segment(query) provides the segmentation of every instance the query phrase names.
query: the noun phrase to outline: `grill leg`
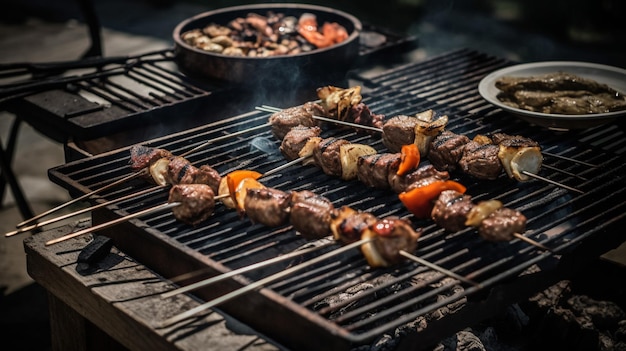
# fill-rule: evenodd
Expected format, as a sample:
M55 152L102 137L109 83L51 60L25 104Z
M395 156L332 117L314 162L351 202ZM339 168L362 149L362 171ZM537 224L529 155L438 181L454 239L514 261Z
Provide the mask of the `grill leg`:
M12 170L11 165L15 147L17 136L21 122L20 118L16 118L13 123L6 149L2 146L2 141L0 138L0 168L2 172L2 178L0 181L0 206L1 206L7 184L10 188L20 211L24 219L32 218L34 216L33 212L25 198L22 190Z
M101 37L101 28L99 19L96 12L93 0L77 0L79 4L81 12L85 18L85 21L88 26L89 30L91 45L87 51L82 55L83 58L92 57L101 57L103 53Z

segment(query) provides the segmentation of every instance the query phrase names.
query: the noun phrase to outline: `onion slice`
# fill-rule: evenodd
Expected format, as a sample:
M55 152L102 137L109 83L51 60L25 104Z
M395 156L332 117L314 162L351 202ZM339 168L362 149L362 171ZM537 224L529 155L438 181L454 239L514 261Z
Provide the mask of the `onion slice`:
M482 201L473 207L469 212L466 220L465 225L468 226L478 227L486 217L503 206L501 201L491 199L493 200Z
M434 113L431 109L426 111L416 115L418 121L414 127L415 135L414 143L416 144L420 152L421 158L426 158L429 151L430 144L433 138L444 130L448 122L448 115L443 115L433 121Z
M161 158L149 166L149 172L154 182L159 186L163 186L168 184L168 167L170 160L169 158Z
M356 178L357 174L357 165L359 157L364 156L376 154L376 150L372 147L368 145L360 144L351 144L345 144L340 146L340 158L342 170L342 179L346 180L350 180Z
M529 147L522 147L518 148L510 146L505 146L500 143L498 155L503 167L510 178L520 181L526 181L532 178L522 173L526 171L530 173L537 174L541 167L543 159L540 148L535 146Z
M322 138L320 137L312 137L307 140L307 141L303 148L299 151L298 156L301 158L305 157L307 158L303 161L303 165L315 164L314 163L314 161L312 157L315 149L319 144L322 140Z

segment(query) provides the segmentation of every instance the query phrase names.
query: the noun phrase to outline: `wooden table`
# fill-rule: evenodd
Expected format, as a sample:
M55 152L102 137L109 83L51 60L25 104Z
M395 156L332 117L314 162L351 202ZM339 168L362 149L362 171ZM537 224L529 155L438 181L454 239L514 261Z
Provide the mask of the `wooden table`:
M170 328L156 329L153 324L200 304L192 296L180 295L166 299L161 298L160 294L171 289L174 285L114 247L109 254L95 265L85 267L85 263L77 264L79 252L93 239L90 234L45 247L45 242L68 233L76 226L83 227L91 223L78 223L36 234L24 240L24 246L27 257L27 267L29 275L48 291L51 324L52 344L54 350L117 350L121 349L144 350L279 350L278 346L269 342L253 330L234 319L216 310L209 311L201 318L183 326L179 324Z

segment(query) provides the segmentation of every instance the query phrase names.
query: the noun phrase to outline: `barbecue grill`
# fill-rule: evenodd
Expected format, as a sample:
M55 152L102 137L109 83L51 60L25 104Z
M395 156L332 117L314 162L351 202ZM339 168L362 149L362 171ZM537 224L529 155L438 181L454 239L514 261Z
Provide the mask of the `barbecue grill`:
M330 199L336 207L345 205L383 217L392 215L409 218L415 228L424 228L415 255L474 280L479 286L464 284L412 261L388 269L370 269L358 250L349 251L219 306L224 311L292 349L348 349L385 340L397 348L427 347L462 328L471 325L573 273L581 265L625 240L624 231L612 230L625 223L626 205L623 200L626 182L624 151L626 146L623 130L617 123L575 132L556 132L531 126L485 102L477 92L478 81L490 72L513 63L507 60L471 50L460 50L394 68L369 78L354 72L349 83L363 85L363 101L375 112L390 117L399 114L411 115L430 108L450 117L448 130L470 136L495 132L525 135L539 142L543 151L589 163L583 164L547 155L541 176L584 191L580 194L537 180L517 184L503 175L494 181L477 180L457 173L452 177L465 185L475 201L498 198L505 206L521 210L529 220L525 235L555 250L551 254L519 240L503 243L488 242L480 238L472 228L450 234L429 221L413 219L392 192L365 188L357 181L344 181L326 175L314 166L295 165L262 179L265 185L284 190L311 190ZM210 219L194 228L176 221L169 211L150 215L104 230L102 234L112 237L118 247L167 278L202 269L205 278L323 242L307 242L288 226L267 228L240 217L236 212L219 205ZM287 163L278 150L279 143L266 127L219 141L187 157L196 167L207 163L223 174L239 169L254 169L263 173ZM49 171L50 179L78 196L130 174L128 147L66 163ZM142 143L180 154L208 141L267 123L269 113L253 110ZM200 299L211 299L313 257L309 255L244 274L192 293ZM167 190L160 190L92 212L93 225L167 202ZM322 134L371 145L379 151L386 152L379 135L327 125ZM108 200L151 187L142 179L136 179L101 194L95 202ZM322 248L316 255L333 250L338 245Z

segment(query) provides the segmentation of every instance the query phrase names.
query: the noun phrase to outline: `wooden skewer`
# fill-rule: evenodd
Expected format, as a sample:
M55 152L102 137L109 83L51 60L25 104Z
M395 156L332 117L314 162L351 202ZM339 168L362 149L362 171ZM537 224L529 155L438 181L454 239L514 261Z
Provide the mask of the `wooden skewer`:
M231 277L274 264L298 256L300 256L329 246L335 243L329 243L315 247L295 251L247 266L200 281L196 282L192 284L169 291L160 295L163 298L168 298L180 294L188 292L213 284Z
M50 219L45 221L39 222L29 226L23 227L17 230L6 233L4 237L9 237L36 229L62 220L76 216L80 214L111 205L146 194L163 188L166 186L157 186L152 188L151 188L140 191L136 193L129 194L116 199L105 202L89 207L84 208L74 212Z
M83 235L107 228L120 223L152 213L172 208L180 205L180 202L174 202L170 203L166 203L159 205L131 214L101 224L72 233L66 235L55 239L50 240L44 244L48 246L64 241Z
M452 271L446 269L438 265L432 263L401 249L399 252L402 256L425 266L432 269L440 272L450 277L454 278L467 284L476 286L477 288L482 286L478 283L477 283L472 280L462 276Z
M258 289L272 282L287 276L293 273L311 266L332 257L355 248L374 239L362 239L358 241L339 248L322 255L316 257L304 263L299 264L264 278L212 300L202 304L182 313L156 324L155 327L160 329L165 328L174 324L185 320L191 318L198 313L214 307L254 290Z
M214 138L187 151L180 155L182 158L189 155L200 150L213 143L244 134L248 133L255 130L261 129L272 125L268 123L267 123L252 127L236 132L229 134L224 135L220 137Z
M541 249L549 252L553 252L551 249L542 244L538 242L519 233L514 233L513 235L517 238L521 240L537 247Z
M83 200L103 191L128 181L146 174L148 170L142 170L135 173L133 173L114 182L80 196L42 213L24 221L16 225L17 229L18 228L25 226L41 218L66 207L70 205Z

